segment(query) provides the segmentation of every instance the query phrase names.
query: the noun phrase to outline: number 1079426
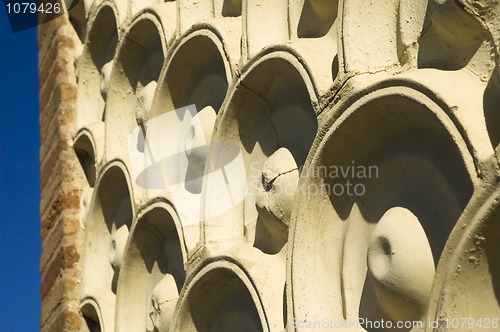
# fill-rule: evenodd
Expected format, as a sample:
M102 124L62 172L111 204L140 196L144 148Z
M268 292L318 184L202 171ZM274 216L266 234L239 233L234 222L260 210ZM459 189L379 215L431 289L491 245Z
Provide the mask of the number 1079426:
M43 14L41 13L50 14L60 14L63 10L59 2L42 2L38 4L34 2L15 2L13 3L6 3L6 9L8 14L33 14L38 13Z

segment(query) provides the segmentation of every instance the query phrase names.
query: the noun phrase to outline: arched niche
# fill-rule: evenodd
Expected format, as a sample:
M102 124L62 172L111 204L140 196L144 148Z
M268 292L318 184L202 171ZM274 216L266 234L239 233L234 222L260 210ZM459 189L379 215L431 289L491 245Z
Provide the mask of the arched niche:
M332 117L324 124L303 171L296 198L297 209L292 218L288 267L289 315L296 321L319 321L326 316L335 321L356 321L360 318L371 321L389 320L396 321L418 320L426 315L436 267L452 230L465 209L474 191L475 166L466 142L449 116L450 109L443 109L424 94L402 84L385 83L358 92L350 102L338 106L339 119ZM368 331L374 331L372 326L362 325Z
M103 114L105 107L107 90L109 86L109 78L119 36L118 26L117 11L113 2L105 1L97 6L89 19L89 30L82 54L78 60L78 87L76 111L77 115L77 127L81 128L103 120Z
M213 31L204 29L193 31L172 47L161 75L157 93L153 102L152 110L144 118L144 131L135 130L136 140L145 144L132 144L135 154L133 161L139 166L135 167L134 180L138 186L147 189L148 198L152 198L166 194L170 197L178 212L179 218L184 229L188 248L193 249L199 238L201 185L203 178L204 166L207 161L207 152L217 114L226 96L228 83L231 79L231 69L225 54L222 41Z
M231 68L224 49L223 42L216 33L207 29L199 29L185 35L177 45L173 46L169 54L169 59L163 70L157 96L154 102L152 116L157 115L193 104L200 111L208 105L218 112L225 98L229 83L232 79Z
M297 26L296 27L296 33L299 38L318 38L327 35L333 27L338 15L338 1L320 0L304 0L290 3L292 9L296 5L302 5L300 9L300 14ZM333 35L336 36L336 31Z
M492 147L496 149L499 161L500 161L500 112L497 106L500 102L500 96L497 91L500 91L500 64L497 59L496 71L494 71L489 80L483 96L484 118L485 118L488 135L491 142Z
M184 265L186 258L186 249L182 229L176 213L172 205L165 202L156 202L142 209L131 232L130 239L124 254L123 263L121 267L117 298L116 321L116 328L121 331L168 331L179 294L184 283L186 273L184 269Z
M106 161L116 158L129 161L131 153L129 144L130 136L150 110L158 79L163 63L166 46L160 21L153 13L143 12L131 22L120 43L114 62L111 74L105 113L106 129L105 137L106 147Z
M73 147L81 166L83 170L89 186L93 188L95 184L97 174L96 171L96 160L98 160L95 142L94 138L91 132L85 129L78 132L74 140Z
M492 40L491 34L484 23L475 15L471 13L470 4L446 0L444 1L433 0L428 2L425 19L425 27L419 40L417 64L418 68L434 68L449 71L453 71L466 68L484 81L488 80L494 68Z
M93 298L101 309L103 330L113 330L114 320L115 296L124 250L132 223L134 213L128 176L125 168L120 162L114 162L104 167L99 177L85 221L85 237L83 275L82 296Z
M238 266L227 261L222 260L206 266L188 281L181 294L180 302L174 315L173 325L171 331L259 331L269 331L260 301L250 279Z
M99 332L103 331L102 316L98 305L94 299L90 298L85 298L81 303L80 310L86 323L89 332Z
M205 241L238 237L244 237L252 244L266 253L277 254L286 242L288 224L291 211L291 201L299 174L317 130L316 114L313 107L314 93L307 73L296 59L288 53L276 52L263 56L250 66L232 88L227 101L217 122L211 145L211 163L207 165L203 201Z
M70 22L82 43L85 41L86 29L87 28L86 23L87 15L92 4L92 0L68 0L64 2L64 10L68 13L68 17Z
M493 68L493 37L486 24L474 13L478 5L485 11L492 10L489 3L474 4L449 0L416 1L410 0L365 3L347 0L342 3L342 48L344 69L348 73L372 73L382 71L396 72L413 68L434 68L439 70L452 71L466 69L484 81L488 80ZM383 15L386 19L380 20Z
M240 17L242 14L243 1L241 0L213 0L214 4L214 8L215 8L219 9L220 15L223 17Z

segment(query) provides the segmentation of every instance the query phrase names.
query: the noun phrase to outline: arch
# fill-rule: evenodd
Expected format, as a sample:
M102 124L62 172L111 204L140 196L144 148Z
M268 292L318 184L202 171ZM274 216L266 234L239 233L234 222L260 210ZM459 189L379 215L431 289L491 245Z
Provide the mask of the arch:
M157 115L193 104L200 110L207 106L211 106L217 112L220 108L226 95L229 83L232 79L231 66L224 48L222 40L218 34L209 29L202 28L191 31L181 38L178 44L172 46L168 56L168 60L163 68L157 95L154 102L152 116Z
M86 232L85 237L82 294L84 298L89 297L94 299L101 309L103 330L113 330L116 287L120 271L124 249L133 220L134 210L130 180L126 168L121 162L113 161L103 167L94 191L85 223Z
M105 152L107 160L118 158L124 160L129 161L128 141L129 136L150 110L151 104L166 51L166 44L161 23L157 16L149 12L143 12L130 23L128 31L124 35L118 48L110 78L110 84L111 88L108 94L105 114L106 128L105 139L107 148Z
M184 266L186 259L186 250L182 228L174 208L168 202L160 201L148 205L141 209L133 228L124 254L123 265L121 269L117 296L116 323L116 328L121 331L158 331L168 330L180 291L184 283L186 274Z
M103 331L102 318L100 310L98 305L93 298L86 298L81 301L80 310L87 325L89 332L99 332Z
M294 194L292 189L284 189L293 187L316 133L317 123L311 82L307 72L292 54L281 51L263 55L260 59L247 67L239 80L232 87L222 112L217 119L211 147L213 162L220 170L206 170L206 184L202 205L206 222L204 226L205 242L222 238L247 236L247 240L265 252L275 254L280 251L286 241L290 198ZM261 184L266 181L274 183L276 189L280 184L284 190L278 195L274 195ZM213 197L228 197L227 204L212 202ZM274 204L265 204L267 198L274 200ZM243 165L235 167L238 160L242 160ZM229 173L222 179L220 171ZM229 156L228 151L233 151L235 156ZM221 186L219 181L227 182L225 186ZM268 174L268 179L264 181L264 173ZM285 212L280 214L277 210L282 208ZM222 225L226 225L224 231L220 231ZM265 167L268 171L262 173Z
M151 111L144 115L142 129L133 131L137 136L137 142L149 141L147 148L140 144L132 144L134 155L132 162L143 163L135 167L138 171L133 174L137 185L147 188L153 196L167 193L176 206L184 231L191 234L188 238L188 249L193 249L199 239L199 205L203 167L206 160L202 151L209 143L216 115L226 96L228 83L231 79L231 68L226 56L220 36L208 29L204 28L190 32L177 44L172 45L160 76L157 92L152 103ZM146 177L154 181L146 181Z
M292 216L288 268L289 306L291 315L298 321L306 318L312 321L327 317L337 320L365 318L372 320L417 320L425 314L436 267L448 237L465 209L475 190L475 166L467 143L444 110L421 92L404 85L386 83L359 91L357 98L337 106L338 118L331 116L323 125L319 136L323 139L314 144L301 177L296 198L297 208ZM424 285L415 297L415 306L420 308L418 312L405 308L406 302L398 300L398 295L388 301L383 300L393 293L381 286L379 276L370 262L377 235L387 239L396 252L416 265L410 274L403 264L393 270L399 277L394 277L403 297L408 287L403 285L411 274L414 278L414 284ZM385 227L393 222L393 215L400 215L401 227ZM413 240L403 244L391 241L406 236ZM316 283L310 283L310 273L314 273ZM408 250L414 244L419 250ZM355 191L359 185L363 192ZM315 294L314 298L307 299L310 294Z
M88 32L82 55L78 60L78 75L77 112L77 126L80 128L90 124L102 121L105 106L107 90L109 85L109 76L119 37L117 9L114 7L114 3L109 1L104 1L90 13L88 28Z
M88 11L91 4L89 0L72 0L65 3L66 11L68 12L69 20L80 40L80 42L85 43L86 28L87 30L86 22Z
M300 38L317 38L325 36L333 27L338 15L338 1L318 0L304 0L302 4L301 12L297 27L297 36ZM296 3L290 2L290 6Z
M81 165L87 180L89 186L93 188L95 184L96 178L96 161L98 160L96 148L95 141L91 132L86 129L81 129L77 134L74 140L73 148Z
M187 282L182 292L179 305L174 316L173 327L172 331L232 331L236 330L255 331L269 331L263 309L256 291L247 275L236 264L221 260L210 264L206 266Z
M471 13L469 8L471 5L466 2L446 1L430 1L426 10L425 23L425 28L419 40L417 68L434 68L447 71L453 71L466 68L483 80L488 80L494 68L490 64L495 61L492 56L493 49L491 45L493 41L490 32L478 16Z

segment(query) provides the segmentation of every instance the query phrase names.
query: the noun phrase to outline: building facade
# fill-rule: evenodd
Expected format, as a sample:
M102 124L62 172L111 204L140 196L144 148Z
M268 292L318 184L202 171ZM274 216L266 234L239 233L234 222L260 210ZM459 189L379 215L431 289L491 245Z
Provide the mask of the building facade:
M500 307L500 4L491 0L333 0L176 0L66 0L66 14L39 27L40 112L41 136L41 204L43 251L41 259L42 331L411 331L499 331Z

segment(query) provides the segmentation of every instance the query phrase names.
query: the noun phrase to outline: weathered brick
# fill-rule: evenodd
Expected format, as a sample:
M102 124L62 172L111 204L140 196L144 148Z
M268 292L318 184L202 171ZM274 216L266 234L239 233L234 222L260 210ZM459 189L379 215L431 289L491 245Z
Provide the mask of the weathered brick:
M40 261L40 267L42 274L44 274L49 265L58 248L61 244L64 238L73 235L77 236L80 229L80 225L78 217L79 213L79 209L65 209L56 220L55 225L46 235L43 243L44 249Z
M80 203L80 192L75 190L75 191L67 193L60 194L54 201L50 209L46 213L42 215L42 231L41 229L42 240L45 239L49 231L53 228L55 223L57 219L61 214L63 210L70 209L79 209Z
M83 174L77 158L72 148L72 138L74 134L74 111L77 89L74 64L75 50L80 43L66 15L61 17L40 26L38 38L39 46L40 96L40 134L42 145L40 151L41 168L40 173L41 197L40 207L41 219L41 232L43 251L40 261L40 269L42 276L40 291L42 299L41 331L80 331L85 324L79 311L80 291L79 282L82 236L79 221L80 198L82 185Z
M78 250L74 245L69 245L60 247L56 255L53 259L42 278L41 293L42 299L44 299L48 292L52 287L57 279L64 269L69 269L75 266L80 257Z
M44 324L42 323L41 332L46 332L63 331L67 332L78 331L82 331L85 323L79 311L69 309L71 308L63 307L50 315L51 319Z

